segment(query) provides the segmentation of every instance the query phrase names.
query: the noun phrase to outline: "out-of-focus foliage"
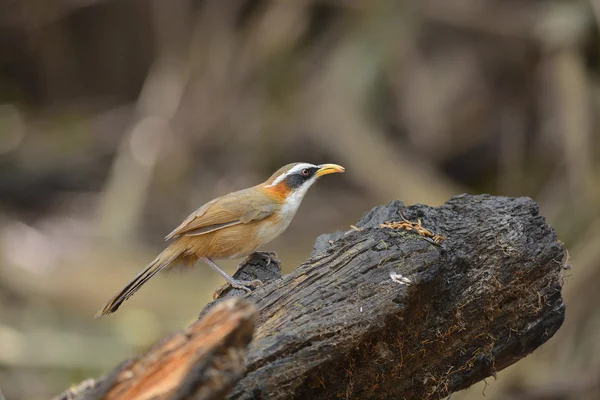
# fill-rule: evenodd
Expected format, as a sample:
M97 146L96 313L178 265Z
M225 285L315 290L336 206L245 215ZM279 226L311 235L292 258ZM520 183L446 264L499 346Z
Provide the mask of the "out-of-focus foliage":
M334 162L346 166L346 175L322 181L307 197L290 229L267 249L276 250L288 270L306 257L317 234L349 227L370 207L393 199L439 205L453 194L464 192L533 197L569 249L574 267L566 280L567 320L557 335L532 356L505 371L485 389L486 399L547 399L551 392L563 399L598 399L600 366L599 327L600 223L598 135L600 46L597 21L600 5L596 1L396 0L227 0L90 0L0 1L0 387L8 399L45 399L83 378L100 374L128 356L142 350L163 334L188 324L222 281L203 265L185 277L152 280L115 315L99 321L91 318L103 302L161 249L162 237L198 206L219 195L261 182L280 166L291 161ZM483 385L452 397L458 399L482 399ZM219 262L232 272L236 262Z

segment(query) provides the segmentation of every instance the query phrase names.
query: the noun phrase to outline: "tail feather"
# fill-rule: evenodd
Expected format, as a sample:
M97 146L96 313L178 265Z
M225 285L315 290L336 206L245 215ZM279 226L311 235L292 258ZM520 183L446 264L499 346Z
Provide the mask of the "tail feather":
M179 256L179 253L171 253L170 249L166 249L141 271L106 303L104 307L96 313L95 318L100 318L114 312L119 308L121 304L134 294L139 288L151 278L170 264Z

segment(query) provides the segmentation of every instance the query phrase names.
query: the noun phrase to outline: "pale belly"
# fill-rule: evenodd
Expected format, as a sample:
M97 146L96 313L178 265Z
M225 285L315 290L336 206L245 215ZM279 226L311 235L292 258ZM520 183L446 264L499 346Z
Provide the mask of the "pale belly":
M257 233L261 244L266 244L270 242L282 234L287 228L291 222L291 218L280 221L276 223L266 223L260 226Z
M245 238L243 248L238 252L228 257L228 259L244 257L256 251L260 247L267 244L282 234L288 227L296 211L292 213L281 213L279 214L282 218L277 219L273 218L268 218L264 220L249 224L246 226L250 226L254 225L252 229L253 235L253 239L249 235Z

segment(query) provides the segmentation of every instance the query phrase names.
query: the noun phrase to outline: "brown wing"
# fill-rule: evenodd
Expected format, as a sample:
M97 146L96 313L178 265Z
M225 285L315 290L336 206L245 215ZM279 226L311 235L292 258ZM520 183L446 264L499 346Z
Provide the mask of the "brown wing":
M170 234L166 236L166 241L181 235L188 236L195 236L204 234L227 227L266 218L274 212L280 207L274 200L265 194L260 189L254 188L249 188L220 197L204 205L190 215L174 230Z

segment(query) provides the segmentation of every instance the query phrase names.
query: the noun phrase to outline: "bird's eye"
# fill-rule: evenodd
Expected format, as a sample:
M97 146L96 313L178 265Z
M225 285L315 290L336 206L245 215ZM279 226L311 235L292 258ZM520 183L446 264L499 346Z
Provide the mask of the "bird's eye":
M308 169L304 169L301 171L301 175L306 177L307 176L309 175L309 171Z

